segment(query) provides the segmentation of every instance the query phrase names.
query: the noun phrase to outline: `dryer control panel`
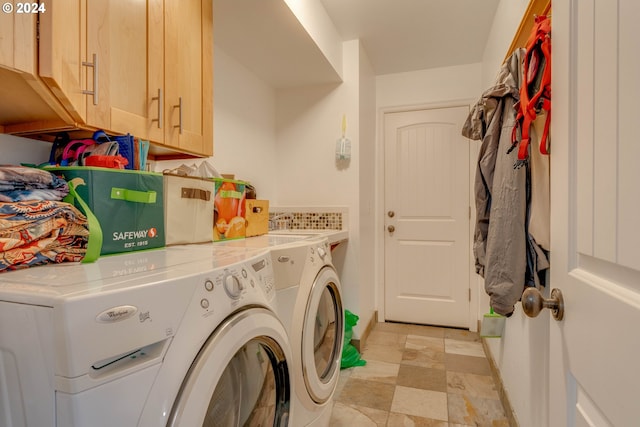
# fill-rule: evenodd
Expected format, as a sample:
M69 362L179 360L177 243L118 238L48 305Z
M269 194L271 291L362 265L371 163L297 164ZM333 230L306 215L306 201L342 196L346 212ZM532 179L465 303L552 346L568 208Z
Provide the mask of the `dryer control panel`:
M332 260L331 255L331 251L327 240L323 238L323 240L314 244L309 247L309 261L315 266L326 265L331 264Z
M269 254L263 254L235 264L229 265L214 271L203 279L203 294L199 303L205 314L214 310L214 300L223 299L233 307L254 303L262 305L272 304L275 294L274 275Z

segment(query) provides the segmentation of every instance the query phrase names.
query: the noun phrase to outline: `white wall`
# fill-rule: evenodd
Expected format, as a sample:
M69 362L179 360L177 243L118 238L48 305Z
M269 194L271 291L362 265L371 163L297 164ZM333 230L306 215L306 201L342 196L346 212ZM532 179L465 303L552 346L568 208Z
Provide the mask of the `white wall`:
M494 18L493 24L488 37L483 56L482 80L483 88L488 87L494 80L510 46L514 36L519 26L522 17L528 5L529 0L500 0Z
M375 220L376 206L375 176L376 170L376 85L374 72L364 49L360 45L359 56L359 105L360 137L358 142L360 147L359 199L359 207L360 259L359 268L360 274L359 295L361 323L358 324L358 338L360 333L367 325L378 305L375 282L375 256L376 224Z
M374 289L369 275L373 268L374 257L369 257L363 243L362 231L370 229L370 222L362 217L361 206L372 206L371 193L361 188L361 182L373 181L373 162L374 102L371 94L375 89L373 83L373 73L359 42L355 40L343 43L343 84L325 85L279 90L277 96L278 206L347 206L349 210L349 241L335 252L336 261L341 267L342 290L345 308L360 316L361 321L354 330L354 336L359 337L362 329L372 316L374 308ZM335 163L335 142L341 135L341 126L343 114L347 119L346 137L352 141L352 155L349 163Z
M22 163L28 163L39 164L48 161L51 148L51 143L45 142L4 134L0 134L0 164L7 165L11 164L16 165Z
M214 66L214 154L208 161L221 173L234 173L236 178L251 182L256 188L258 198L275 200L277 195L277 187L275 171L277 167L275 118L276 114L276 94L274 89L259 79L249 70L228 55L216 45L215 49ZM201 159L156 162L152 167L157 171L178 166L182 164L201 163Z
M521 427L534 427L546 425L547 419L549 394L548 389L549 327L550 317L547 312L534 319L526 317L521 310L521 305L517 303L515 312L507 321L502 339L487 339L489 349L500 371L504 386ZM493 82L528 4L528 0L501 0L497 10L490 36L484 54L482 67L483 89L489 87ZM478 278L481 298L480 308L486 311L489 306L489 300L483 288L482 279Z
M376 77L376 103L378 109L391 107L420 105L463 100L478 99L481 89L481 78L482 68L480 63L439 68L409 72L381 75Z

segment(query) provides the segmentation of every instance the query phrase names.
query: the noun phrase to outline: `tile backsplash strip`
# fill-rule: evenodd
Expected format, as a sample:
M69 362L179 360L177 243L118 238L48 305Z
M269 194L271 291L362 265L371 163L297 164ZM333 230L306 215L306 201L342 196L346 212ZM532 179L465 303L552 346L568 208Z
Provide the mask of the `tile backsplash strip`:
M346 221L346 208L342 209L331 209L313 208L311 211L304 208L283 208L273 207L269 213L269 219L271 220L276 217L284 218L288 220L288 229L301 230L307 229L316 230L341 230L345 229Z

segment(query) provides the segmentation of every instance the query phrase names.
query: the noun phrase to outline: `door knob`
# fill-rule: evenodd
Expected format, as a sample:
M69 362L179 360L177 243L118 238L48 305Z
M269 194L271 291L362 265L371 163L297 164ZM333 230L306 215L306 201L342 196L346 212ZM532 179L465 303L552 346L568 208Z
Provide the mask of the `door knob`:
M390 233L393 233L395 231L395 227L393 225L389 225L387 228Z
M389 212L388 210L388 215L391 219L392 218L395 216L395 212L391 210Z
M528 287L523 293L521 301L523 309L526 315L530 317L536 317L545 308L551 309L553 318L558 321L563 320L564 310L564 302L562 292L558 289L552 289L551 294L549 299L545 299L537 288L532 287Z

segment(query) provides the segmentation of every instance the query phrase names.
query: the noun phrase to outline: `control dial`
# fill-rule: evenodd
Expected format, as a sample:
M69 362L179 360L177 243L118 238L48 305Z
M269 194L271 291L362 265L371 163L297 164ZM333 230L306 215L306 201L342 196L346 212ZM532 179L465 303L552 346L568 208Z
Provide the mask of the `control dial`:
M224 279L224 286L225 290L230 297L236 299L240 297L241 293L244 288L242 284L238 278L231 274L227 274Z

